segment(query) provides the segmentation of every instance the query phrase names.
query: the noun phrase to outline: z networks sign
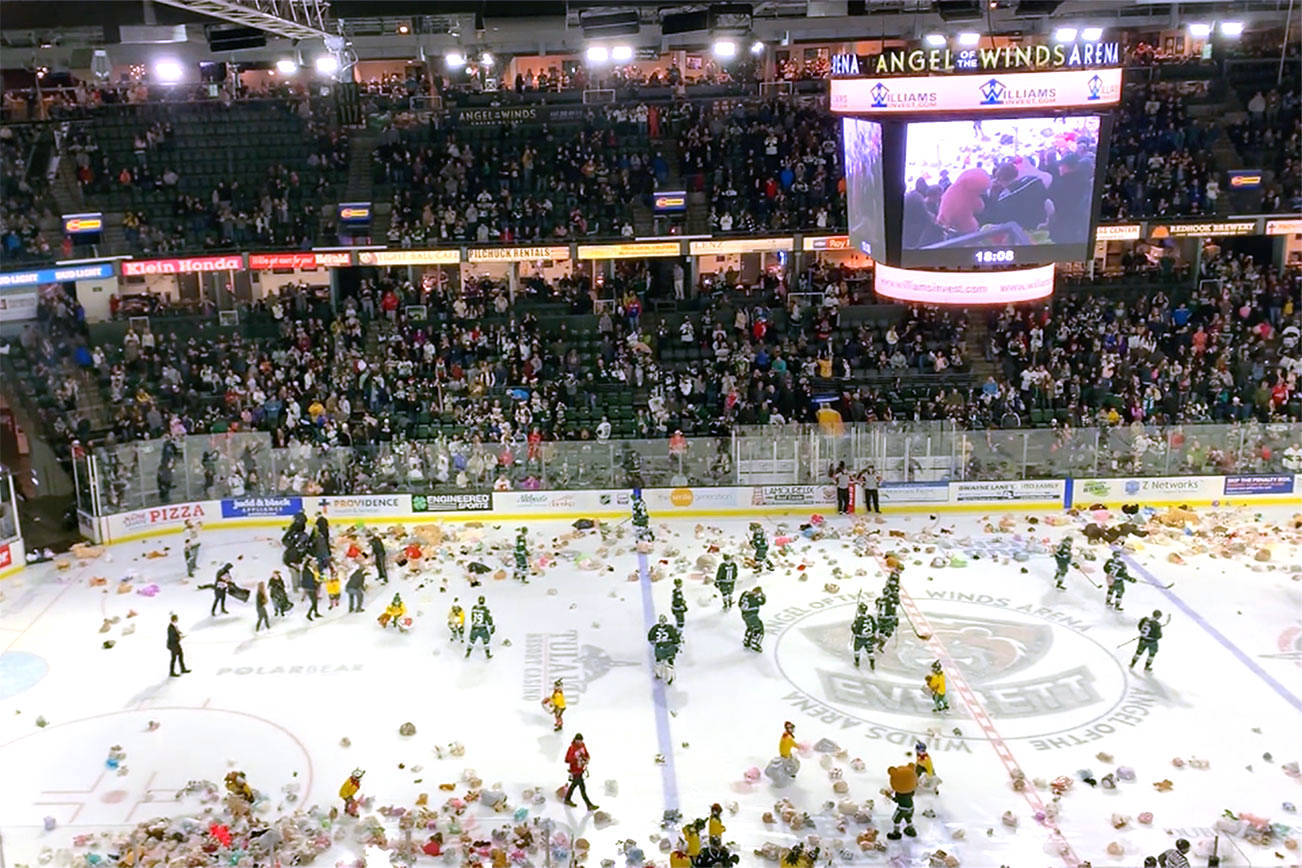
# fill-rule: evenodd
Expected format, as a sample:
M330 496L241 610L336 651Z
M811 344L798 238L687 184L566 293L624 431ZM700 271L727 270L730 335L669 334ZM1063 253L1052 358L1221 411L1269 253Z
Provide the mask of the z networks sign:
M835 79L830 82L831 108L836 112L871 115L948 111L1004 111L1012 109L1042 109L1100 107L1118 104L1120 98L1122 70L1103 69L1032 73L1016 73L991 77L977 76Z

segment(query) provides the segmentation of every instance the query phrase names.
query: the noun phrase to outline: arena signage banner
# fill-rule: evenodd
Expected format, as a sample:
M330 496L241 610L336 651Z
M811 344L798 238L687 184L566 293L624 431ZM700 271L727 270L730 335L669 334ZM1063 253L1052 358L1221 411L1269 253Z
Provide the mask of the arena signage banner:
M303 499L299 497L246 497L221 501L221 514L223 518L233 518L291 516L303 509Z
M821 507L836 504L836 489L834 485L822 484L818 485L781 485L759 486L752 488L751 506L780 507L792 506L809 507Z
M86 212L88 213L68 214L62 215L64 233L69 236L90 235L99 234L103 228L103 217L102 212Z
M14 322L35 319L38 313L39 299L36 291L28 292L13 292L0 295L0 322Z
M1097 225L1095 237L1096 241L1133 240L1138 240L1141 236L1142 224L1110 224L1110 225Z
M644 489L642 493L646 505L653 516L659 511L669 512L686 509L709 511L711 510L732 509L749 504L750 500L749 491L743 488L696 488L681 487L669 489Z
M494 511L505 514L524 513L550 513L615 512L627 511L630 506L630 495L628 491L579 490L575 491L523 491L495 492L492 498Z
M163 275L241 270L244 266L243 256L239 254L228 255L208 256L150 260L129 260L121 262L122 274L128 276Z
M570 259L570 249L568 245L552 245L546 246L487 248L472 248L468 250L468 262L515 262L541 260L563 261Z
M902 269L876 263L874 290L877 294L902 301L930 304L1005 304L1029 301L1047 297L1054 291L1054 264L1028 269L986 272L943 272Z
M978 72L1075 69L1121 65L1119 43L1111 42L1003 46L954 50L946 49L893 49L874 55L861 56L852 54L833 55L831 59L831 76L934 74Z
M1208 503L1223 496L1223 478L1219 476L1187 476L1183 477L1154 477L1087 479L1073 480L1072 504L1076 506L1085 506L1097 503L1109 504L1124 503Z
M794 244L794 239L790 237L784 238L768 238L689 241L689 253L694 256L709 255L723 255L762 252L792 251Z
M315 508L319 510L329 518L350 518L388 516L403 516L411 513L411 495L401 494L381 494L375 495L341 496L328 496L316 498Z
M455 123L470 126L492 126L510 124L572 123L583 121L587 113L587 107L580 104L560 106L540 105L522 106L495 106L452 109L452 117Z
M1265 235L1285 235L1302 234L1302 218L1290 218L1286 219L1267 219L1265 226Z
M949 482L915 482L913 483L883 483L879 489L879 498L883 504L903 504L946 503L949 498ZM861 486L856 485L855 488L861 491ZM856 492L856 497L861 496Z
M674 257L682 254L682 244L678 241L659 241L655 242L641 242L598 245L577 245L578 260L598 260L640 257Z
M46 284L84 280L94 280L112 277L114 273L112 261L11 272L0 274L0 289L36 286Z
M1225 477L1223 491L1225 495L1279 494L1290 494L1294 492L1295 480L1293 474L1252 474L1248 475L1233 475Z
M1065 489L1065 480L1050 479L1046 480L981 481L949 483L951 499L954 503L977 503L1026 502L1030 501L1062 503Z
M827 235L825 236L806 236L802 238L802 250L806 252L845 250L851 249L849 235Z
M1157 238L1163 237L1163 231L1170 236L1178 237L1201 236L1238 236L1255 234L1257 226L1257 220L1248 220L1244 221L1231 221L1169 224L1155 227L1152 232L1152 237Z
M878 78L832 79L830 83L831 109L836 112L870 116L949 112L998 112L1071 108L1102 108L1116 104L1120 101L1122 72L1119 68L1031 73L1015 73L991 76L973 75Z
M105 542L117 542L130 535L157 532L181 527L188 521L201 522L212 516L220 515L221 505L216 500L168 505L164 505L107 516L103 520Z
M358 264L365 266L411 266L457 264L461 262L461 251L457 248L436 250L362 251L358 253Z
M346 267L351 265L351 252L329 252L291 251L289 252L259 253L250 253L248 257L248 267L252 270L287 270L314 269L320 267Z
M493 509L493 499L491 493L455 493L453 494L416 494L411 496L411 511L415 513L430 512L446 512L487 511Z

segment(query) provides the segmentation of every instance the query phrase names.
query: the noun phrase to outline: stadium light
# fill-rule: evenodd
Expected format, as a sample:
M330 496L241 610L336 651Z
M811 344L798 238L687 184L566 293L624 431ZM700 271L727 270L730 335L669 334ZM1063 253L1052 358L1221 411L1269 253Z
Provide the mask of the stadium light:
M1222 21L1219 25L1220 34L1225 37L1236 38L1242 35L1244 28L1244 23L1241 21Z
M481 53L480 61L480 65L490 68L494 67L495 60L494 56L488 52Z
M1199 39L1207 38L1211 33L1212 28L1210 24L1202 23L1191 23L1188 28L1191 37Z
M736 56L737 52L737 46L734 41L723 39L715 41L713 45L713 52L716 57L723 59L730 59Z
M1077 39L1078 31L1076 27L1058 27L1054 33L1054 40L1059 43L1068 43L1073 42Z
M275 65L276 71L282 75L289 76L295 75L299 68L297 62L289 58L282 58L277 60Z
M1081 38L1087 42L1096 42L1100 40L1103 34L1103 28L1099 27L1086 27L1081 32Z
M464 67L466 63L466 57L461 53L454 51L450 51L445 54L444 58L446 66L450 69L458 69Z
M765 49L765 42L757 40L752 43L750 48L751 54L758 55L763 53Z
M174 58L162 58L155 62L153 70L155 75L161 83L170 84L180 82L184 76L184 71L180 62Z
M935 33L925 35L924 40L925 44L929 47L936 48L940 48L945 46L947 41L943 34Z
M613 61L620 62L627 62L631 60L633 56L633 50L631 46L625 45L619 45L613 47L610 51L610 56Z
M974 47L978 45L980 41L980 34L973 32L963 32L958 34L957 40L959 45L963 47Z
M586 53L586 58L588 62L595 64L602 64L608 61L609 57L609 50L604 46L595 45L588 47Z
M314 69L319 75L332 76L337 72L339 67L338 59L332 54L323 54L317 56L314 60Z

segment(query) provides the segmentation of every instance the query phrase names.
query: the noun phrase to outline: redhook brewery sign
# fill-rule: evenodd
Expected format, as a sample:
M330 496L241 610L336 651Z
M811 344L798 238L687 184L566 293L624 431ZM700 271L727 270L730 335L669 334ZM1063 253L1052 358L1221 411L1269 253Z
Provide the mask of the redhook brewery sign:
M840 54L832 57L832 76L837 77L933 74L991 71L1025 71L1120 66L1120 50L1117 42L1045 45L1013 45L952 51L948 49L896 49L873 55Z

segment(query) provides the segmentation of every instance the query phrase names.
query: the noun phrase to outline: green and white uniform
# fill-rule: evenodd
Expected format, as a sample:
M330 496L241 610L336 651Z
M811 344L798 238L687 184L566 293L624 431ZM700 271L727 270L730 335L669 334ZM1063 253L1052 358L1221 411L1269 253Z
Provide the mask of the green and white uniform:
M1151 671L1153 659L1158 650L1158 643L1162 636L1162 625L1157 617L1145 617L1140 620L1138 625L1139 637L1138 645L1129 665L1132 669L1138 659L1147 652L1148 657L1145 663L1145 671Z
M730 559L722 562L716 571L715 584L722 598L724 611L732 607L732 595L734 591L737 575L737 564Z
M758 652L762 651L762 643L764 635L764 627L759 615L760 607L767 601L761 589L757 587L744 592L739 596L738 604L746 629L743 643L746 648Z
M1117 611L1121 611L1126 582L1135 583L1135 579L1128 574L1119 552L1114 552L1111 558L1105 563L1104 570L1108 583L1105 605L1113 606Z
M872 616L868 614L866 604L860 604L857 616L851 624L852 645L854 664L856 668L860 666L860 654L866 652L871 669L875 670L875 650L876 624Z
M756 525L752 530L751 544L754 550L754 558L758 564L767 565L768 543L763 530L760 526Z
M685 621L685 614L687 610L687 606L681 584L681 580L676 580L672 593L671 602L671 612L673 613L676 625L679 631L683 630Z
M469 639L465 656L469 657L474 645L477 640L482 641L487 658L491 658L490 637L496 631L491 614L482 600L472 607L470 615L470 628Z
M1071 538L1063 538L1055 551L1054 556L1057 568L1055 574L1055 587L1059 589L1065 589L1064 579L1071 564L1072 550Z
M527 532L521 528L516 538L514 552L514 577L524 583L528 583L529 561L527 542Z

